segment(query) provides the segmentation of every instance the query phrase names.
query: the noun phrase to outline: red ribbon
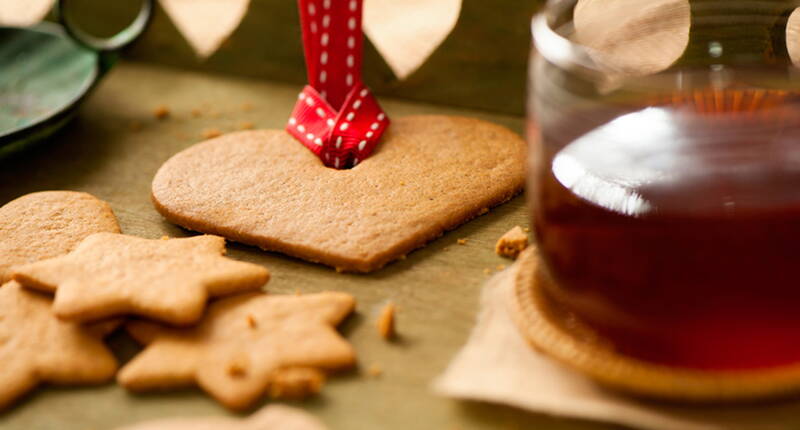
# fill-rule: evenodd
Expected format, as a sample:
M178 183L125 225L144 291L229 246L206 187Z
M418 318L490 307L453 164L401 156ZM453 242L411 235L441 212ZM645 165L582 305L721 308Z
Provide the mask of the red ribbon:
M326 166L340 169L353 167L370 155L389 124L389 120L370 91L362 83L361 74L363 34L361 24L362 0L298 0L309 85L299 94L298 100L287 125L286 130L320 158Z

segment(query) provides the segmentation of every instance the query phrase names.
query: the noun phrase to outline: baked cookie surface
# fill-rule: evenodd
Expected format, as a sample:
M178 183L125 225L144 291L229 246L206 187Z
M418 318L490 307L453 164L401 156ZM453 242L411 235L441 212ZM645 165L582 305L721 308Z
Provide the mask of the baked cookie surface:
M183 418L170 418L140 423L132 426L128 426L116 430L326 430L325 426L314 417L300 409L281 405L269 405L245 419L239 419L223 417Z
M199 325L189 328L168 328L144 321L132 321L126 325L127 330L136 340L145 345L145 349L122 368L117 379L122 386L135 391L146 391L198 385L225 406L236 410L247 408L278 384L283 391L292 391L293 397L302 397L305 389L319 387L317 380L321 372L351 367L355 362L355 353L352 347L334 328L352 312L355 306L355 299L349 293L325 292L299 296L256 293L238 295L213 302Z
M117 220L108 204L87 193L68 191L45 191L24 195L0 207L0 284L10 280L10 270L12 266L30 263L68 253L84 239L93 233L104 232L118 233L120 229Z
M327 169L317 157L282 130L247 131L229 134L191 147L175 155L160 168L152 183L152 197L156 208L169 221L189 229L223 236L229 239L331 266L341 270L367 272L375 270L512 197L521 190L524 182L525 143L519 136L504 127L476 119L446 116L415 116L396 119L373 155L350 170Z
M208 298L259 289L269 280L269 272L261 266L225 258L225 240L217 236L202 236L161 240L152 240L119 234L97 233L85 239L70 254L17 267L12 271L13 278L25 287L55 293L53 312L62 319L83 322L130 314L139 315L176 325L193 324L201 318Z
M92 326L85 326L60 320L51 311L51 300L43 294L26 290L13 280L0 287L0 410L6 407L42 382L63 385L75 385L98 384L112 380L117 368L116 359L104 344L101 338L115 328L117 324L102 323Z

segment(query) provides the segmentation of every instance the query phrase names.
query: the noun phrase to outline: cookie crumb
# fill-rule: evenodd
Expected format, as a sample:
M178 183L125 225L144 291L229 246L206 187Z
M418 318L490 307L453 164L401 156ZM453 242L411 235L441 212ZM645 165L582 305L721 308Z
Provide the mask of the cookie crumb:
M250 314L248 314L247 317L247 322L249 327L252 328L256 328L257 326L257 322L254 317Z
M221 136L223 134L222 133L219 129L215 128L207 128L209 129L204 129L200 135L204 138L209 139Z
M169 236L165 235L164 235L159 239L162 240L169 240L170 238Z
M367 374L371 377L375 378L379 377L383 374L383 370L381 366L378 364L372 364L367 370Z
M325 380L325 376L323 372L317 369L309 368L296 367L294 368L283 368L273 373L270 383L269 392L270 397L274 399L301 399L320 392Z
M247 121L243 121L239 123L239 129L242 130L250 130L254 128L255 126L253 122Z
M491 269L487 268L485 268L484 267L483 272L485 275L489 275L491 273Z
M495 248L495 252L499 255L507 258L516 259L519 255L528 245L528 235L524 232L520 226L515 226L501 237L496 244Z
M141 121L137 120L132 120L129 124L129 129L134 132L138 132L142 130L143 128L143 124Z
M401 181L400 184L401 186L405 186L407 184L403 181Z
M171 112L169 108L165 105L159 105L153 110L153 114L156 119L163 120L169 117Z
M248 112L253 110L253 106L252 103L246 102L244 103L243 103L241 107L244 112Z
M524 229L523 227L523 231L527 233L529 233L531 231L529 227L525 227Z
M465 238L461 238L457 240L457 244L460 245L466 245L468 241L469 240Z
M501 264L502 265L499 265L495 268L499 271L505 270L506 266Z
M302 294L300 289L295 289L294 295L296 296L300 296Z
M384 339L389 340L393 338L396 334L395 319L395 306L393 302L388 302L382 309L377 322L377 329L379 333Z
M238 378L243 378L246 374L246 370L245 366L237 362L235 362L230 364L228 368L228 372L231 377Z

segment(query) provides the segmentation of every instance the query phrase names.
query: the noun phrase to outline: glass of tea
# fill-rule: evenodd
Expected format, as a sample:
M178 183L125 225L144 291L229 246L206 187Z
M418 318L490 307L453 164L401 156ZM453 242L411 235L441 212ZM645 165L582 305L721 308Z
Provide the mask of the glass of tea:
M800 68L800 14L797 1L735 0L551 0L533 23L534 46L529 93L529 199L548 297L563 306L625 355L654 363L700 370L751 370L800 363Z

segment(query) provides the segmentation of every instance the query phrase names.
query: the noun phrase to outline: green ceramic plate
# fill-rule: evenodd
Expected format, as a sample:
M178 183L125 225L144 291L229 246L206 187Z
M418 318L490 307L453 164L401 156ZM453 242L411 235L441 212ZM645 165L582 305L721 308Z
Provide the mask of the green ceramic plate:
M152 14L153 0L144 1L139 15L129 27L111 38L103 39L92 37L73 25L66 13L68 0L60 0L58 7L58 15L62 24L44 23L32 28L0 27L0 132L0 155L47 137L65 124L71 117L79 104L113 64L119 50L130 43L144 31Z

